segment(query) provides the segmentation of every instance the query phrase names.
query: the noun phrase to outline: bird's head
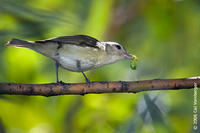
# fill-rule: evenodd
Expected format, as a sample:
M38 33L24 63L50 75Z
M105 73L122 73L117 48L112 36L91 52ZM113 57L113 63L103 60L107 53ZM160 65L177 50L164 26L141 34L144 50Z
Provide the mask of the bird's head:
M101 46L103 46L103 47L106 52L108 56L111 56L117 59L117 60L122 59L128 59L132 60L133 58L133 56L127 52L123 46L118 43L114 42L101 42Z

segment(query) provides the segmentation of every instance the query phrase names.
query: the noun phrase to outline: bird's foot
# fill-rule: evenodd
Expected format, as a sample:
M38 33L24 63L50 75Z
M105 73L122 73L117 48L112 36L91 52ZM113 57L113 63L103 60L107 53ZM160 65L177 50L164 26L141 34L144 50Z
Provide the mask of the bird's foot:
M58 84L60 84L64 85L65 83L64 82L60 80L61 81L57 81Z

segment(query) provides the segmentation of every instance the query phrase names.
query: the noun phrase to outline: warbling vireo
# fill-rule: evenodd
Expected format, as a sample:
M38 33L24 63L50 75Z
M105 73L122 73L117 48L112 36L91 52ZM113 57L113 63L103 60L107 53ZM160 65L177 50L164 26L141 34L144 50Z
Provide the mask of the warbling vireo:
M110 64L118 61L122 59L128 59L132 60L133 59L133 55L127 53L127 51L119 44L115 42L101 42L96 39L89 36L83 35L77 35L73 36L65 36L53 38L45 40L35 41L25 41L17 39L13 39L6 44L6 46L13 46L27 48L31 49L46 56L51 58L52 59L56 62L56 72L57 82L59 82L58 73L58 67L61 66L61 67L70 71L78 72L82 72L85 78L86 82L87 83L91 83L90 82L84 73L84 71L85 71L97 68L107 64Z

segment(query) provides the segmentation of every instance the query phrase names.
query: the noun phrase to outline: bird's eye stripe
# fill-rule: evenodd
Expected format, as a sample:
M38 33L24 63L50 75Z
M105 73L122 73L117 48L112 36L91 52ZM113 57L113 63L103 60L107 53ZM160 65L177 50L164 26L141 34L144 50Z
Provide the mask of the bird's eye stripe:
M116 48L120 50L121 48L121 46L117 45L116 46L115 44Z

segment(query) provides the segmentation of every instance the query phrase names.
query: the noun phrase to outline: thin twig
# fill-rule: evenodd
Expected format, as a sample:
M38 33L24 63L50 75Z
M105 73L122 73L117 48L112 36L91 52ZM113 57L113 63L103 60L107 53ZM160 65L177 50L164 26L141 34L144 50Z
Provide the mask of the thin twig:
M60 83L38 84L31 84L9 83L0 83L0 94L17 95L37 95L46 96L67 95L83 95L87 94L112 93L136 93L144 91L163 90L171 90L186 89L190 89L194 88L195 84L200 87L200 78L196 77L196 78L173 79L159 79L140 81L121 81L107 82L109 81L103 82L93 82L88 86L87 84L83 83Z

